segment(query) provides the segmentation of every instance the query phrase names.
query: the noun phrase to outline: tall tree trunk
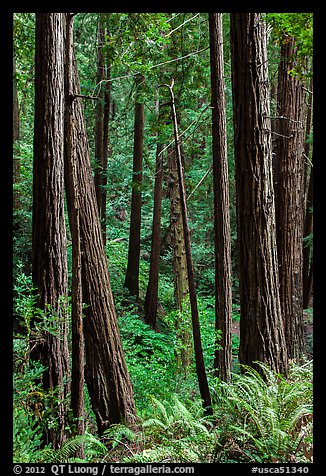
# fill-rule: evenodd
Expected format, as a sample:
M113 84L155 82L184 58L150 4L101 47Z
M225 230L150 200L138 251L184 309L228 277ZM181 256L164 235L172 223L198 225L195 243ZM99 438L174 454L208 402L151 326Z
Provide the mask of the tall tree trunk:
M215 351L214 367L219 377L226 381L231 381L232 351L232 339L231 335L232 313L231 253L229 205L228 172L226 130L226 108L224 76L223 43L222 14L214 13L209 13L210 47L211 87L212 122L213 156L214 211L215 243L215 298L216 330L221 333L221 339L216 343L222 346Z
M95 129L94 133L95 139L95 167L94 180L98 207L100 212L101 206L101 191L103 168L103 137L104 121L103 112L104 108L103 99L103 94L100 94L99 99L96 104L95 111ZM100 83L100 93L103 91L103 86L102 82L105 78L105 70L103 49L104 41L104 29L101 18L101 14L99 14L97 37L97 67L96 82L98 86Z
M85 427L84 400L84 367L85 363L84 352L83 319L82 283L81 266L81 246L79 204L79 189L77 179L77 167L75 150L77 145L72 141L76 139L73 132L72 95L72 67L73 59L72 55L73 27L73 18L68 14L66 17L66 50L65 73L65 92L66 96L65 107L65 179L66 183L69 188L70 212L69 217L72 240L72 321L71 329L72 335L72 351L71 394L71 406L76 423L76 435L84 435ZM80 458L84 458L84 445L76 452L76 456Z
M189 294L189 288L187 272L186 254L185 251L183 227L180 199L180 191L178 179L178 174L175 150L169 148L168 152L169 174L169 187L170 209L170 226L172 249L172 259L174 282L174 296L177 309L182 310L184 309L183 303Z
M124 422L128 424L134 423L136 414L131 383L124 356L108 271L108 265L103 244L101 228L94 183L90 162L89 147L84 123L81 99L75 94L80 94L80 90L76 60L73 54L72 88L73 92L72 99L73 142L76 167L79 198L79 211L82 263L82 279L83 301L87 305L84 311L84 332L86 356L86 370L85 375L93 409L97 422L99 434L103 433L111 424ZM68 211L71 216L71 182L67 187Z
M187 208L185 183L184 182L184 171L181 153L176 111L173 90L173 80L171 86L165 85L169 88L171 99L171 108L174 131L175 148L177 164L181 208L186 256L189 288L189 293L191 310L193 335L196 370L199 386L200 393L206 414L212 414L211 398L207 378L204 361L201 338L198 308L195 287L194 271L192 258Z
M304 241L303 250L303 309L307 309L309 307L313 289L313 274L312 270L313 268L312 247L309 242ZM309 181L309 185L306 204L306 211L304 225L304 238L309 239L313 231L313 214L312 210L313 202L313 169L311 169Z
M13 57L13 146L14 150L13 165L13 184L17 186L20 182L20 168L19 147L18 142L20 139L20 128L19 107L17 90L16 71L16 66L15 57ZM21 206L20 203L20 193L16 190L14 190L13 197L13 210L19 210Z
M239 259L241 317L240 324L240 346L239 355L240 363L255 366L254 361L266 362L276 372L286 373L288 366L286 347L279 295L278 267L276 241L274 194L272 176L271 135L268 84L268 71L266 33L266 26L259 13L236 13L231 15L232 78L233 94L235 154L235 165Z
M97 83L100 89L100 100L96 103L95 122L95 153L96 165L94 177L95 186L98 206L100 214L104 247L106 243L106 199L107 195L106 191L107 181L108 152L109 130L109 118L111 99L110 64L109 55L104 55L103 48L105 40L105 30L101 14L99 14L98 29L98 49L97 72ZM108 34L108 29L106 32Z
M303 306L302 267L302 256L304 181L304 157L304 94L301 82L289 73L296 66L296 47L294 38L287 36L283 38L281 49L281 60L279 66L278 82L277 135L277 152L279 170L278 189L278 199L276 211L277 225L277 235L281 306L285 330L285 334L289 358L299 359L304 351Z
M184 374L188 374L191 367L191 363L193 355L193 345L191 335L191 322L187 312L189 305L189 288L186 256L180 198L180 191L175 150L168 148L169 180L170 218L170 230L172 250L172 263L174 283L174 296L176 307L180 312L176 322L176 331L180 344L176 351L176 358L181 364Z
M133 176L132 189L131 206L130 229L129 242L128 261L125 282L125 287L127 287L130 293L138 298L139 296L139 273L140 251L141 214L142 198L141 188L142 184L142 166L143 146L144 124L144 104L136 101L135 106L134 137L133 166ZM143 80L143 77L137 79L136 84L138 88Z
M100 214L102 229L102 234L104 246L106 245L107 231L107 220L106 216L107 204L107 176L109 148L109 122L111 103L111 66L109 61L109 57L107 55L106 78L106 82L104 88L104 93L103 130L103 165L102 180L101 201Z
M313 110L313 103L312 99L313 95L312 90L313 92L313 80L311 77L309 88L311 92L308 96L307 106L306 121L305 132L304 155L304 213L306 209L305 205L306 205L307 198L309 191L310 182L309 177L311 169L312 171L311 151L312 147L311 146L311 134L313 113L312 108Z
M67 295L68 291L67 282L66 235L64 213L64 45L63 37L64 16L60 13L36 13L35 85L34 163L33 176L32 263L32 277L39 294L39 307L55 320L57 336L45 331L44 340L33 351L31 357L40 360L46 368L43 377L44 390L58 388L58 408L52 410L59 426L48 430L48 440L56 449L63 443L65 436L65 410L63 401L69 390L69 369Z
M312 162L311 143L312 113L312 108L313 104L312 99L312 94L309 94L307 107L306 128L306 138L304 150L305 152L305 169L304 188L305 192L304 211L304 233L303 256L303 309L307 309L309 307L312 295L313 287L313 275L312 268L313 270L312 257L312 246L308 237L310 237L313 231L313 213L312 209L313 205L313 169ZM310 87L311 92L313 89L313 81L311 78ZM309 242L305 242L308 238Z
M156 163L156 167L154 187L154 208L153 213L152 236L150 261L149 280L144 304L145 320L154 330L156 326L157 315L158 295L159 273L159 262L161 242L161 222L162 200L162 189L163 167L163 146L160 140L160 134L158 131L157 138ZM159 101L157 101L158 125L159 123Z

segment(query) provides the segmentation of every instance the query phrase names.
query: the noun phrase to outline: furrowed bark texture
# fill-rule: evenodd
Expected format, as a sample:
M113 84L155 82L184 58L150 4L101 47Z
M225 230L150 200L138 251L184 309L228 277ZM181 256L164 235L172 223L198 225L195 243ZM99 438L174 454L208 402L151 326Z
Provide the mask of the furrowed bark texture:
M72 100L73 133L72 142L74 146L77 176L77 181L79 188L79 213L82 257L82 278L83 300L86 304L84 322L84 331L86 355L86 371L85 375L93 410L96 416L99 434L103 433L111 424L125 422L131 424L135 421L135 407L131 382L125 361L110 282L107 261L103 244L102 235L94 182L92 175L87 137L84 123L82 103L80 97ZM79 82L76 61L73 55L72 88L75 94L79 94ZM71 195L68 199L68 209L71 202Z
M38 345L31 354L32 358L40 360L47 368L43 375L43 385L45 389L58 387L58 395L60 402L57 409L53 411L58 421L58 428L48 430L48 440L56 448L62 444L65 438L65 410L62 401L69 391L69 387L65 380L69 378L68 322L66 298L68 293L67 276L66 235L64 213L64 144L63 140L64 122L64 70L63 13L36 13L35 93L34 158L33 181L32 268L33 283L37 287L39 295L38 306L45 311L50 305L49 313L58 318L56 328L57 336L44 331L44 341Z
M226 381L231 381L232 347L231 329L232 319L231 257L229 203L228 172L226 130L226 103L225 96L222 21L222 14L214 13L209 13L210 47L211 87L212 125L213 153L214 216L215 238L215 292L216 302L215 306L216 320L216 330L221 332L221 339L217 343L223 348L215 351L214 367L217 371L219 377Z
M277 138L277 150L279 173L278 183L277 222L277 235L280 287L280 295L282 314L285 327L285 334L289 357L297 359L301 357L304 350L303 315L303 296L302 273L303 269L302 252L304 197L304 95L301 82L288 73L296 66L295 58L296 50L294 38L285 36L281 48L281 61L279 65L278 79Z
M85 377L84 373L85 361L84 351L83 318L82 283L81 266L81 243L80 228L79 205L79 189L77 179L76 160L76 156L73 152L77 146L73 142L73 123L71 87L72 87L72 62L73 18L66 14L66 47L65 76L65 178L66 188L69 189L69 218L72 241L72 319L71 330L72 334L71 339L72 368L71 373L71 406L76 423L76 435L83 435L85 431L84 386ZM77 451L75 457L84 458L84 449L83 445Z
M254 365L255 360L268 363L273 370L286 373L288 365L286 347L279 295L278 264L277 257L274 194L272 178L272 157L271 130L269 105L266 33L266 27L259 14L251 13L236 13L231 15L232 73L234 120L236 193L239 258L240 292L241 309L239 358L241 364Z

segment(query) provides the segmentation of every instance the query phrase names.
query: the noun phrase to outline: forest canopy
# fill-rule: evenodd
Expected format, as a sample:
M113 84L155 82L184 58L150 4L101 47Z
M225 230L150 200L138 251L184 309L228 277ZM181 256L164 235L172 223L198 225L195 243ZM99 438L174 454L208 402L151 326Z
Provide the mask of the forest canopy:
M313 13L13 13L13 270L14 274L13 345L14 379L13 440L14 463L100 462L125 463L312 463L313 441L312 376L313 351Z

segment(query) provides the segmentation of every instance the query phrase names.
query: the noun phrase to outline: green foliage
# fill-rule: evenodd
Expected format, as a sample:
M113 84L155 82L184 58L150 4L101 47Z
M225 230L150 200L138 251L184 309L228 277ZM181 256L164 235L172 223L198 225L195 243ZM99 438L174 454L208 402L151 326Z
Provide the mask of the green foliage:
M121 435L128 444L128 451L119 457L121 462L135 463L154 462L162 461L167 462L203 462L208 461L215 445L215 431L213 431L213 423L203 415L203 408L199 401L182 401L175 394L170 401L161 400L151 397L152 412L150 418L142 419L141 428L138 432L131 432L121 426L112 427L107 434L117 444L122 441Z
M153 414L152 418L146 420L142 423L146 443L140 458L136 458L136 462L155 461L158 456L168 462L202 462L207 461L207 458L214 445L215 435L212 422L206 416L204 418L202 404L198 401L194 402L190 401L184 403L174 394L172 402L162 401L155 399L152 400L153 410Z
M58 391L44 392L39 382L45 369L41 364L30 360L30 348L44 337L44 332L56 333L58 316L49 309L43 311L37 308L37 297L27 270L31 267L34 89L34 13L14 13L14 49L22 138L15 144L14 155L20 162L20 182L13 186L20 195L22 208L14 211L14 317L20 328L14 339L14 458L15 462L77 462L75 453L84 445L86 462L121 461L134 463L155 461L174 462L238 461L249 462L306 462L312 441L311 400L311 364L293 367L288 378L277 376L263 365L264 378L250 368L245 368L245 374L240 374L238 360L239 336L232 335L233 383L216 382L212 375L215 346L215 288L212 172L207 176L188 202L203 351L210 385L214 388L214 420L204 417L200 400L193 356L190 355L189 369L183 369L178 358L181 351L193 346L190 309L186 307L182 312L175 309L171 247L168 239L163 240L164 249L160 259L158 330L154 331L143 322L143 304L148 278L153 206L153 188L155 173L156 136L158 125L155 103L157 99L157 85L175 79L174 89L185 163L186 187L189 195L211 166L212 157L208 31L207 14L179 13L79 13L74 19L74 38L82 94L98 95L99 87L96 83L96 33L99 14L109 31L103 49L111 64L111 111L109 125L109 155L107 175L107 252L111 283L126 358L142 427L130 429L123 425L113 425L100 439L95 436L96 424L86 387L85 392L87 433L70 439L56 451L49 447L40 449L42 431L58 424L51 411L58 403ZM143 164L140 287L140 301L136 302L123 287L127 262L131 189L134 121L134 103L136 98L145 103L145 126ZM236 219L233 148L233 123L229 33L229 15L223 14L226 96L233 281L233 322L241 321L237 297L239 284L237 276ZM273 38L269 58L274 70L279 61L279 43L284 33L295 36L297 42L299 63L312 55L312 14L275 14L266 15L273 26ZM92 165L94 161L94 135L95 101L83 101ZM164 155L162 235L167 235L170 220L169 209L167 159ZM165 145L173 142L173 131L168 106L164 124L160 126ZM140 73L146 77L141 89L136 89L135 76ZM73 434L75 422L68 411L67 433ZM162 102L169 99L164 87L158 94ZM312 246L312 235L304 239L305 246ZM184 340L185 331L190 335L189 343ZM71 262L71 245L67 255Z
M269 462L296 462L309 461L298 452L303 448L307 451L311 441L312 401L312 362L308 362L302 366L293 365L287 379L270 370L267 365L259 363L263 376L252 368L245 366L243 375L233 375L233 383L218 382L214 390L215 411L219 419L221 432L216 451L216 461Z
M296 42L297 51L296 54L298 63L292 73L301 77L313 74L307 68L311 67L310 63L307 65L307 59L312 59L313 55L313 13L270 13L266 15L267 20L273 27L272 33L274 40L278 43L285 41L287 36L293 37Z
M14 372L13 379L14 422L13 441L15 462L37 462L39 448L42 438L42 434L51 428L55 429L58 425L56 410L61 403L59 399L59 388L54 388L44 391L42 384L42 377L46 367L39 362L31 360L30 355L33 348L44 340L45 333L58 334L58 324L61 318L49 308L45 311L38 308L37 303L38 297L32 284L32 277L24 275L20 265L16 277L14 288L14 317L16 321L17 330L14 336L13 345L13 368ZM65 298L60 304L66 308L67 302ZM67 423L67 433L69 429L69 423ZM73 421L71 417L71 424L73 427Z
M133 384L135 399L140 410L145 412L150 409L149 396L153 395L160 398L173 391L175 384L173 380L175 365L173 336L162 332L154 332L148 325L144 323L136 312L132 310L119 317L119 323L123 346L128 367Z

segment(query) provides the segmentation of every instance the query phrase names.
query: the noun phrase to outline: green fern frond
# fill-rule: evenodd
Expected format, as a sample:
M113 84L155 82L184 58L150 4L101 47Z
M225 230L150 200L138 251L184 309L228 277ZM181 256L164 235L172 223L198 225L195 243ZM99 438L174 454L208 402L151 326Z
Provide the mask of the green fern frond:
M133 441L136 437L136 433L131 429L125 425L121 424L113 424L103 433L103 437L107 438L108 440L112 440L112 448L114 448L118 445L121 440L126 439L129 441Z
M40 451L38 455L38 461L45 463L59 463L74 462L71 460L75 460L75 456L76 452L80 450L82 446L85 446L85 452L88 457L95 455L98 457L104 456L107 452L106 446L98 439L94 435L87 433L83 435L79 435L71 438L65 442L63 444L61 447L55 450L50 448L45 449Z

